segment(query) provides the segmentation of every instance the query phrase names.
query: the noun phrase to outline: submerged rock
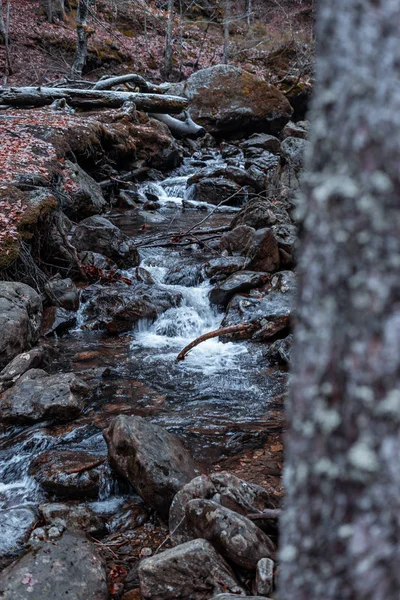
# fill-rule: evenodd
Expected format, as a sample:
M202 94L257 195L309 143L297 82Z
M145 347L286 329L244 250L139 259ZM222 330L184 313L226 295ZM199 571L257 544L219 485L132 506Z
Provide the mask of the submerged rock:
M237 513L210 500L200 499L193 499L188 502L185 509L187 531L195 538L201 537L210 541L217 550L230 562L247 569L256 569L257 563L261 558L270 557L275 554L275 546L268 536L251 521L244 516Z
M45 308L41 331L42 335L47 336L55 334L60 336L76 326L77 324L77 315L75 311L70 311L59 307L52 306Z
M105 457L101 457L84 452L76 451L65 451L51 450L40 455L31 463L30 473L43 487L49 494L54 495L58 498L90 498L97 499L101 487L104 482L106 475Z
M104 563L96 546L87 540L84 535L66 531L60 539L41 543L7 568L0 575L0 597L4 600L57 600L107 600L109 597Z
M210 543L203 539L196 539L146 559L140 563L139 570L140 586L142 597L149 600L208 600L211 596L227 590L237 595L246 595L238 583L232 570L224 560L216 551Z
M195 465L190 455L177 437L164 429L147 421L140 417L131 417L120 415L113 420L110 425L103 433L108 446L110 464L118 473L130 482L144 500L164 517L168 517L169 508L175 494L196 475Z
M217 65L192 74L183 86L182 92L190 101L189 111L193 119L213 135L222 136L233 132L237 135L253 131L275 133L280 131L292 115L293 110L286 98L278 89L244 70L233 66L223 65Z
M5 422L22 423L32 423L47 420L52 420L60 422L73 419L81 413L84 407L84 397L88 394L89 389L86 383L79 379L72 373L66 373L54 375L49 375L41 369L30 369L18 379L14 386L0 395L0 420Z
M97 215L85 219L78 224L75 228L72 235L71 242L79 252L86 251L91 251L97 253L102 254L112 260L121 268L130 268L138 265L140 261L138 252L132 240L128 237L116 226L107 219Z
M29 349L37 342L39 338L42 315L42 303L39 294L29 286L23 283L9 282L2 281L0 284L0 328L1 332L0 341L0 365L10 361L16 356L22 352Z

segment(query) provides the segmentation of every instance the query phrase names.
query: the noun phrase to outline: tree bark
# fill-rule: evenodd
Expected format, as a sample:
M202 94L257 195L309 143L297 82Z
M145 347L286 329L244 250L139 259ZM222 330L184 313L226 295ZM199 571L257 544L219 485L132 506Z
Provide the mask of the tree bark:
M151 113L150 116L166 124L169 128L174 137L181 138L195 138L204 137L206 130L201 126L196 124L191 118L188 112L185 111L185 121L182 121L167 114L157 114Z
M169 80L173 67L173 55L172 44L173 30L174 8L174 0L168 0L168 17L166 34L165 45L165 76L167 80Z
M72 75L77 78L81 77L86 62L88 49L88 39L89 35L88 28L88 20L89 10L93 3L93 0L79 0L77 10L76 19L77 42L74 62L72 68Z
M225 0L224 23L224 36L223 59L223 64L229 64L229 38L230 30L231 8L231 0Z
M162 88L145 80L143 77L137 74L128 74L125 75L107 78L99 80L93 87L94 90L108 90L117 85L132 83L136 86L142 91L147 92L158 93L162 93Z
M397 461L400 454L400 202L400 92L400 46L398 42L400 3L389 0L321 0L318 26L317 85L311 116L312 144L300 210L303 216L303 235L299 269L300 284L290 400L287 407L289 426L286 443L285 487L286 497L281 536L280 599L285 600L397 600L400 596L400 472Z
M138 110L161 113L179 113L189 105L187 99L176 96L152 94L145 94L133 92L126 92L95 90L85 90L69 88L47 88L23 87L19 88L0 88L0 105L17 106L42 106L51 104L55 99L65 98L70 106L81 108L119 108L126 102L133 102Z

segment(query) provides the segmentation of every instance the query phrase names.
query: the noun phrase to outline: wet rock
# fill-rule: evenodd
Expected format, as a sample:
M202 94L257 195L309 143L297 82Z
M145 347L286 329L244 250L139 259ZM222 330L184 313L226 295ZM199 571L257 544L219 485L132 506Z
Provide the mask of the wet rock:
M304 164L304 159L307 148L310 146L310 142L300 138L294 137L288 137L282 142L281 149L282 156L292 168L298 171L303 168Z
M259 287L266 283L269 277L269 274L245 270L231 275L223 282L213 288L210 292L209 297L211 304L226 306L230 300L235 294L248 292L251 289Z
M39 546L27 553L3 571L0 575L0 597L4 600L25 600L29 598L33 600L83 600L105 600L109 598L107 586L105 566L97 548L82 535L75 532L65 532L60 539L47 542L42 542Z
M81 451L65 451L51 450L41 454L31 463L30 473L42 486L48 493L59 498L67 498L71 499L86 498L97 499L106 476L106 469L105 458Z
M189 112L194 120L212 134L218 136L233 133L237 136L245 132L263 131L269 133L275 133L280 131L292 115L293 110L284 95L273 86L251 74L239 68L226 65L219 65L195 72L184 84L182 92L190 101L190 107Z
M128 331L141 319L156 319L158 315L173 307L179 305L182 297L179 292L167 290L157 286L138 281L129 286L122 284L107 288L95 285L88 288L82 293L82 300L85 304L85 314L87 318L86 327L95 330L104 330L113 335Z
M99 253L90 251L84 251L79 253L79 257L83 265L93 266L94 267L105 271L117 268L116 264L110 259L103 255Z
M299 138L303 139L307 139L308 135L309 127L310 125L308 121L300 121L296 123L289 121L285 126L281 134L281 139L283 140L289 137Z
M43 318L41 330L42 335L47 336L56 334L56 335L60 336L76 326L77 320L76 312L63 309L63 308L53 306L45 308Z
M227 143L222 143L220 146L220 151L223 158L231 158L239 155L241 151L239 147L235 145Z
M206 276L212 280L216 278L220 279L237 272L246 267L246 260L244 257L236 256L231 257L224 257L213 259L206 263L203 268Z
M17 355L0 373L0 394L6 389L10 387L26 372L31 369L38 368L42 363L44 359L44 349L41 347L37 347L27 352Z
M49 420L60 422L72 420L81 413L84 407L84 398L88 393L89 387L72 373L66 373L54 375L49 375L41 369L30 369L18 379L15 385L4 392L0 396L0 421L15 423L31 423Z
M296 277L294 272L288 271L282 271L273 276L270 284L263 292L259 290L255 293L251 292L246 296L236 295L229 304L221 326L225 327L242 323L250 323L255 327L251 331L223 336L223 339L229 340L252 339L256 341L267 341L288 328L290 324L290 318L296 292Z
M236 597L237 599L237 595L224 593L225 594L219 594L215 596L214 596L209 600L235 600ZM271 600L263 596L246 596L247 600Z
M266 354L266 356L272 364L278 364L284 366L288 366L290 363L290 357L293 340L293 337L291 333L290 335L283 339L277 340L270 346Z
M204 276L202 272L201 268L196 265L179 265L168 273L165 278L165 283L171 285L195 286L200 284L204 280Z
M75 220L83 219L87 217L101 213L105 211L107 207L107 203L103 196L102 190L99 184L77 164L67 160L65 163L68 173L75 185L71 191L62 198L69 198L61 204L65 214L70 218Z
M117 227L104 217L96 215L83 220L75 228L72 235L71 242L79 252L86 251L91 251L102 254L114 261L119 268L130 268L138 265L140 260L138 252L132 241Z
M266 134L253 134L246 140L241 144L241 148L245 153L248 149L259 148L265 150L273 154L280 154L280 143L279 139L274 136Z
M277 221L276 208L273 203L264 199L256 198L249 201L234 217L231 222L232 229L240 225L246 225L255 229L260 229L274 225Z
M237 595L245 595L244 591L239 585L231 569L210 543L203 539L196 539L141 561L139 568L139 573L141 592L144 599L151 600L208 600L211 596L227 590Z
M29 349L37 342L39 337L42 314L42 303L39 295L30 286L20 283L4 281L0 283L0 328L1 332L0 341L0 365L8 362L22 352Z
M279 268L280 262L280 257L278 243L271 228L264 228L256 231L253 236L251 247L248 253L249 262L248 263L248 269L253 271L274 272Z
M190 500L202 498L211 500L242 515L246 515L249 513L260 512L266 509L275 507L275 501L265 489L260 486L247 482L229 473L223 472L219 473L212 473L208 476L204 475L197 477L183 487L175 496L171 505L169 516L169 528L174 542L179 543L185 542L192 538L186 526L185 513L186 505Z
M255 232L253 228L246 225L241 225L222 235L219 244L220 249L231 255L241 254L246 256L249 252L253 243Z
M59 503L47 503L39 505L39 510L46 524L51 526L55 522L61 521L65 526L64 528L84 531L95 537L102 536L105 532L105 521L87 506L80 504L75 505Z
M280 251L282 266L290 267L294 264L297 249L298 239L298 231L296 226L288 223L284 223L272 227L273 232L278 244L279 250L284 250L284 260L282 260L282 254Z
M227 201L227 204L235 205L240 205L247 196L246 191L238 184L224 177L205 177L197 183L194 183L188 186L186 195L188 199L204 202L216 205L223 201Z
M264 173L264 180L267 184L276 183L278 182L281 167L279 157L269 152L256 149L249 149L245 155L245 166L247 170L252 166Z
M144 500L164 517L168 517L169 508L176 492L196 475L195 465L191 457L178 438L164 429L147 421L140 417L129 417L121 415L112 421L110 425L103 433L108 446L110 464L118 473L130 482Z
M257 179L253 178L247 170L238 167L225 164L210 168L210 167L205 168L198 171L187 180L187 184L189 187L193 184L201 183L204 179L209 180L228 180L242 187L247 187L250 192L251 188L258 192L262 191L264 187L259 185Z
M268 596L273 590L274 562L274 561L269 558L263 558L258 561L256 569L256 575L255 580L253 586L253 590L254 594L262 596Z
M244 516L237 513L210 500L200 499L192 499L186 505L185 512L188 530L194 538L203 538L211 542L221 555L233 563L247 569L256 569L257 563L261 558L270 557L275 554L275 546L268 536L251 521Z
M45 286L45 291L47 296L51 303L68 311L74 311L78 310L79 304L79 292L72 280L68 278L66 279L54 279L49 281Z
M23 549L31 531L38 520L38 516L36 512L33 508L26 507L22 508L13 508L6 510L0 510L0 519L1 523L0 532L0 560L9 557L17 555Z

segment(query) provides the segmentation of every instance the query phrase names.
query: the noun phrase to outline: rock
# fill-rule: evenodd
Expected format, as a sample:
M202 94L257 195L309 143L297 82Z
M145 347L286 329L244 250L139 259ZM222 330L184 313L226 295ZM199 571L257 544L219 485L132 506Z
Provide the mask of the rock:
M256 132L275 133L280 131L292 115L293 110L286 98L278 89L253 75L239 68L226 65L218 65L193 73L183 86L183 93L190 101L190 107L189 111L194 121L201 125L213 135L222 136L233 133L237 136L243 133Z
M231 275L223 282L216 286L210 291L209 298L211 304L226 306L230 300L235 294L248 292L251 289L259 287L265 284L269 277L268 274L245 270Z
M3 571L0 575L0 597L4 600L64 600L105 600L109 598L107 586L105 566L97 548L82 535L75 532L65 532L61 538L54 541L42 542L39 546L27 553Z
M219 179L224 181L228 180L236 184L241 188L247 187L247 189L254 188L255 191L259 192L263 191L264 187L263 185L260 186L257 180L251 176L247 170L237 167L224 164L212 167L207 167L199 170L188 178L187 182L188 188L195 184L201 183L204 180L210 181L208 180L219 181ZM242 195L245 196L245 191Z
M236 256L231 257L224 257L213 259L206 263L203 268L206 276L212 280L224 278L225 276L230 275L246 267L246 260L244 257Z
M298 231L296 226L286 223L271 227L278 244L279 250L283 250L285 253L285 264L282 266L288 267L292 266L295 260L298 241ZM282 254L280 251L281 259L282 264Z
M29 472L43 487L48 493L59 498L68 498L72 499L85 498L97 499L106 475L106 469L105 458L85 452L65 450L66 451L50 450L39 455L31 464Z
M88 393L89 387L72 373L64 373L53 375L49 375L41 369L30 369L19 378L13 387L0 394L0 421L15 423L32 423L50 419L59 422L72 420L81 413L84 407L84 398Z
M110 288L106 288L96 285L91 286L83 291L82 301L85 305L86 327L95 330L104 330L113 335L129 331L141 319L153 319L170 308L176 307L180 302L183 296L177 291L171 291L155 285L137 281L131 286L117 284Z
M274 225L277 221L276 208L272 202L265 199L255 198L251 200L235 215L230 224L232 229L241 225L246 225L255 229L260 229Z
M185 542L191 539L191 535L187 529L184 518L186 505L190 500L201 498L211 500L242 515L247 515L248 513L261 512L268 508L274 508L276 500L272 498L265 489L260 486L245 481L229 473L221 472L197 477L183 487L175 496L171 505L169 516L169 527L173 541L179 543Z
M104 212L107 207L107 203L103 195L100 185L87 173L77 164L66 159L65 166L68 171L68 175L73 183L72 188L64 197L68 197L68 201L62 203L62 207L65 214L70 218L74 220L79 220Z
M276 271L279 267L280 263L280 257L278 245L272 229L268 228L264 228L256 231L253 236L251 247L249 250L248 255L249 261L247 266L249 270L255 271L272 272Z
M273 590L274 562L274 561L269 558L263 558L258 561L256 569L256 577L253 586L253 590L254 594L262 596L268 596Z
M211 542L218 552L232 563L247 569L256 569L257 563L261 558L274 556L275 546L268 536L251 521L243 516L210 500L200 499L193 499L186 504L185 511L187 527L193 538L201 537Z
M139 574L142 597L147 600L199 600L208 600L211 596L227 590L237 595L245 595L244 591L239 585L231 569L221 556L217 553L211 544L203 539L197 539L163 552L155 556L142 560L139 567Z
M95 267L96 269L100 269L105 271L118 268L112 260L101 254L96 252L87 251L79 252L79 257L82 263L82 264Z
M44 351L42 347L38 347L27 352L17 355L0 373L0 394L6 389L10 387L26 372L31 369L40 367L44 359Z
M307 139L308 135L309 127L310 125L308 121L300 121L296 123L289 121L285 126L281 134L281 139L283 140L289 137L299 138L303 139Z
M28 507L21 508L12 508L5 510L0 510L0 518L1 522L0 533L0 559L17 555L23 548L29 537L31 531L35 525L38 519L36 511Z
M220 326L225 327L242 323L251 323L255 328L244 333L226 335L222 339L228 340L251 339L257 341L267 341L288 328L290 324L290 318L296 292L296 277L294 272L288 271L282 271L274 275L269 286L262 293L259 289L255 295L251 292L246 296L236 295L230 302L227 308L226 314Z
M209 600L235 600L236 597L237 599L237 595L224 593L225 594L219 594L215 596L214 596ZM263 596L246 596L246 600L272 600Z
M253 228L246 225L241 225L222 235L219 244L220 249L231 255L241 254L246 256L249 252L252 246L255 232Z
M45 286L45 291L47 296L51 303L68 311L76 311L79 307L79 292L72 280L69 278L65 279L54 279L49 281Z
M53 420L57 422L69 421L80 414L84 406L84 398L89 392L89 386L72 373L65 373L50 375L41 369L30 369L17 380L14 386L0 395L0 419L7 422L30 423L46 420Z
M113 420L110 425L103 433L108 446L110 464L117 472L131 483L144 500L164 517L168 517L168 511L174 496L182 486L189 482L196 474L194 462L178 438L164 429L147 421L140 417L131 417L120 415Z
M121 230L104 217L96 215L85 219L79 223L75 228L72 235L71 242L79 252L86 251L91 251L102 254L114 261L119 268L130 268L138 265L140 260L138 252L132 240L125 235Z
M39 505L39 510L42 516L45 521L46 525L52 525L55 521L60 520L65 524L65 528L84 531L95 537L104 535L105 531L105 524L103 519L87 506L80 504L75 505L59 503L47 503Z
M283 339L277 340L270 346L266 354L266 356L271 363L286 366L290 365L290 357L293 340L292 334Z
M38 340L40 332L40 327L42 315L42 303L39 295L29 286L21 283L1 281L0 284L0 329L2 333L0 339L0 365L8 362L21 353L31 348Z
M271 135L265 134L253 134L241 144L242 151L245 151L251 148L259 148L267 151L273 154L280 154L280 147L281 143L277 137Z
M280 158L270 152L251 148L245 152L245 168L255 167L264 173L264 181L267 185L264 184L264 187L268 187L268 184L276 184L278 181L281 167L280 162Z
M247 195L240 185L224 177L205 177L197 183L194 183L188 186L186 194L187 199L204 202L216 205L223 201L227 201L226 204L236 206L242 204Z
M77 316L75 311L69 311L59 307L52 306L45 308L43 318L41 330L41 335L47 336L55 334L61 336L77 325Z
M287 162L291 168L297 172L303 168L304 164L304 159L306 151L310 146L310 142L306 140L300 138L294 137L288 137L281 143L281 150L282 156Z
M165 276L164 283L171 285L181 285L190 287L197 286L204 280L204 276L200 267L192 264L186 265L179 264L175 267Z

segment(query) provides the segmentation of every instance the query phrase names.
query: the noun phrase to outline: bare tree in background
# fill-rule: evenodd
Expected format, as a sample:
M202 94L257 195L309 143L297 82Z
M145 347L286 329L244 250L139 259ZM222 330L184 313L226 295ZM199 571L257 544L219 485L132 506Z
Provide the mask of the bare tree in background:
M52 23L56 19L60 20L64 20L65 16L65 0L40 0L40 5L41 9L45 12L48 22Z
M78 3L76 18L77 42L76 51L74 61L72 68L72 75L75 77L81 77L87 58L89 33L88 26L88 18L91 6L94 4L94 0L79 0Z
M312 151L309 157L303 197L304 229L299 269L300 283L290 399L287 412L289 422L285 474L286 498L281 537L280 599L285 600L397 600L400 596L400 471L398 465L400 453L400 127L400 46L399 41L400 3L389 0L319 0L317 83L312 113Z
M5 46L5 73L4 71L5 78L4 85L7 81L7 77L12 74L12 71L10 55L9 40L10 13L11 0L7 0L6 9L6 16L4 20L3 7L3 0L0 0L0 43Z
M231 0L225 0L224 21L224 36L223 59L223 63L228 65L229 59L229 37L230 31L231 9Z
M250 26L252 21L252 0L245 0L245 13L246 17L247 25Z
M166 33L165 46L165 76L167 80L170 78L173 68L173 51L172 44L173 34L174 12L174 0L168 0L168 16Z

